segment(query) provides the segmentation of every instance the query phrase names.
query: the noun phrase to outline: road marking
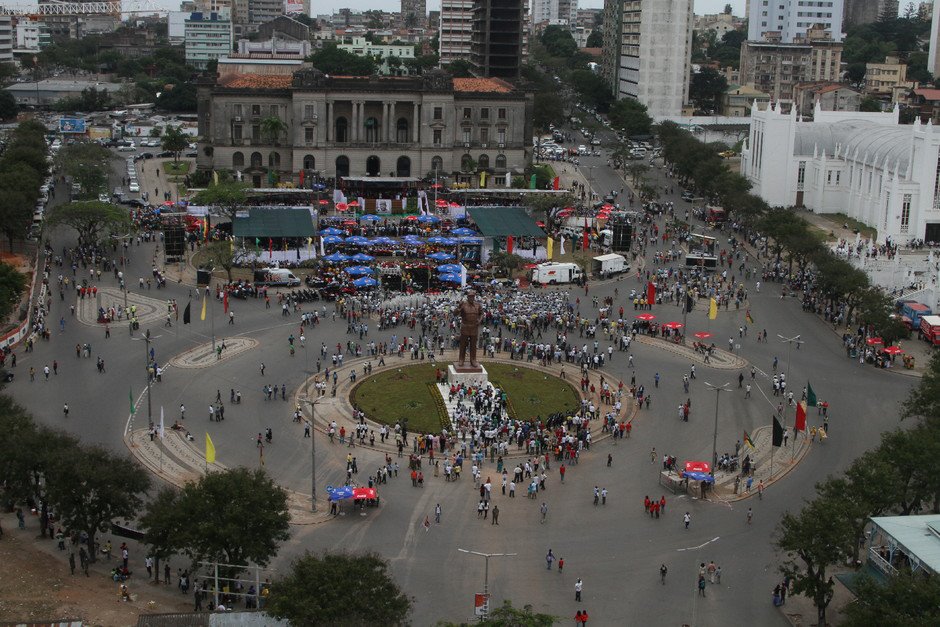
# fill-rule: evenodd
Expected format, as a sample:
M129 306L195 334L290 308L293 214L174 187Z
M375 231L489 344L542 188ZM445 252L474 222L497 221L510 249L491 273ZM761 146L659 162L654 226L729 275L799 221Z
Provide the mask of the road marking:
M677 549L678 552L696 550L704 547L711 543L718 541L720 537L716 537L711 540L705 542L697 546L693 547L683 548Z

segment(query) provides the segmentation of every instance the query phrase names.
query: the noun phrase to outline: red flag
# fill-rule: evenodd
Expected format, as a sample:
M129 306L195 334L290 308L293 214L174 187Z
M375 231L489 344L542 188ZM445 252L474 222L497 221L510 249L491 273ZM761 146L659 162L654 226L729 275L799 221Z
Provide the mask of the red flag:
M514 246L514 239L511 235L507 237L507 252L508 254L512 254Z
M584 221L583 236L583 240L582 249L587 250L590 244L589 237L589 227L587 222L587 218L585 216Z
M556 176L553 180L553 189L555 190L559 190L560 184L560 177Z
M301 188L302 188L304 184L305 174L304 170L300 170L299 173L299 184Z
M795 421L794 429L798 431L805 431L806 427L806 412L805 407L803 401L797 404L796 414Z
M655 303L656 297L656 290L655 286L653 282L649 282L647 288L647 302L651 305Z
M273 259L273 239L269 237L269 259Z
M224 293L223 297L223 301L224 313L228 314L229 300L229 294L227 290Z

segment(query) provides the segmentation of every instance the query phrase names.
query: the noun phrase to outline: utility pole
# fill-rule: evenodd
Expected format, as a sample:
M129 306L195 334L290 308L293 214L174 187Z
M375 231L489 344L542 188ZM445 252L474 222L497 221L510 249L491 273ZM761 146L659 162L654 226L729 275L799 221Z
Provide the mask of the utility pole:
M311 488L312 512L317 512L316 487L316 469L315 446L315 408L320 399L312 401L305 397L298 400L310 405L311 414Z
M149 371L150 365L150 345L152 341L163 336L151 336L149 328L141 338L131 338L137 341L143 341L145 344L145 370L147 374L147 395L148 425L153 425L152 410L151 388L152 378ZM154 376L156 371L156 365L155 367Z
M483 611L480 616L480 620L481 622L485 620L488 613L489 605L488 580L488 569L489 559L492 557L505 557L516 556L518 553L485 553L458 548L457 551L482 557L485 559L484 590L483 591L486 601Z
M789 338L779 334L777 334L781 342L787 343L788 347L787 358L786 386L790 386L790 357L792 346L795 342L798 346L804 342L800 339L802 335L798 335ZM786 387L782 386L784 399L783 414L782 416L784 428L788 428L786 425L786 416L789 403L787 399ZM796 435L794 430L794 444L791 450L791 463L795 457Z
M706 387L715 391L716 393L715 415L714 419L713 442L713 449L711 471L711 475L714 479L715 469L717 465L717 442L718 416L720 393L730 391L730 383L726 383L720 386L717 386L707 382L705 382Z

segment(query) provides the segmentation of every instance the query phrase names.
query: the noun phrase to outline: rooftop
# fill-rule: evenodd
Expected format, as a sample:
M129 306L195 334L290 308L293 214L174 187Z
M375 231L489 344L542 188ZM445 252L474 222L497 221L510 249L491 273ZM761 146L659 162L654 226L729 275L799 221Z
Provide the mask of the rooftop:
M858 159L865 159L867 163L876 163L880 166L887 159L889 167L894 168L896 163L901 171L907 168L910 158L910 151L912 127L894 124L888 125L862 119L848 119L831 123L819 122L797 122L794 143L794 156L812 156L817 149L831 157L839 147L843 157L854 158L856 149L858 150Z
M916 559L921 565L934 573L940 573L940 515L911 515L907 516L874 517L870 520L887 535L894 539L910 557L912 562Z
M460 92L489 93L508 93L512 91L512 87L509 83L497 78L453 78L453 85L454 91Z
M915 94L924 98L929 101L940 100L940 89L924 88L919 88L913 90Z
M225 87L237 89L286 89L290 87L292 82L292 75L242 74L231 74L220 79L219 85Z

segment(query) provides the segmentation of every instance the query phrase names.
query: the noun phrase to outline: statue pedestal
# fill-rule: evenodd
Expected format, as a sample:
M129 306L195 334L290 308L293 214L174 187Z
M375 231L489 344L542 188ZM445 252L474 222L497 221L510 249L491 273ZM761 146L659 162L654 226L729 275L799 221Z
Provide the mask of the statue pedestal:
M475 368L468 366L461 368L451 363L448 367L448 382L456 385L473 386L479 387L488 384L488 373L482 365Z

